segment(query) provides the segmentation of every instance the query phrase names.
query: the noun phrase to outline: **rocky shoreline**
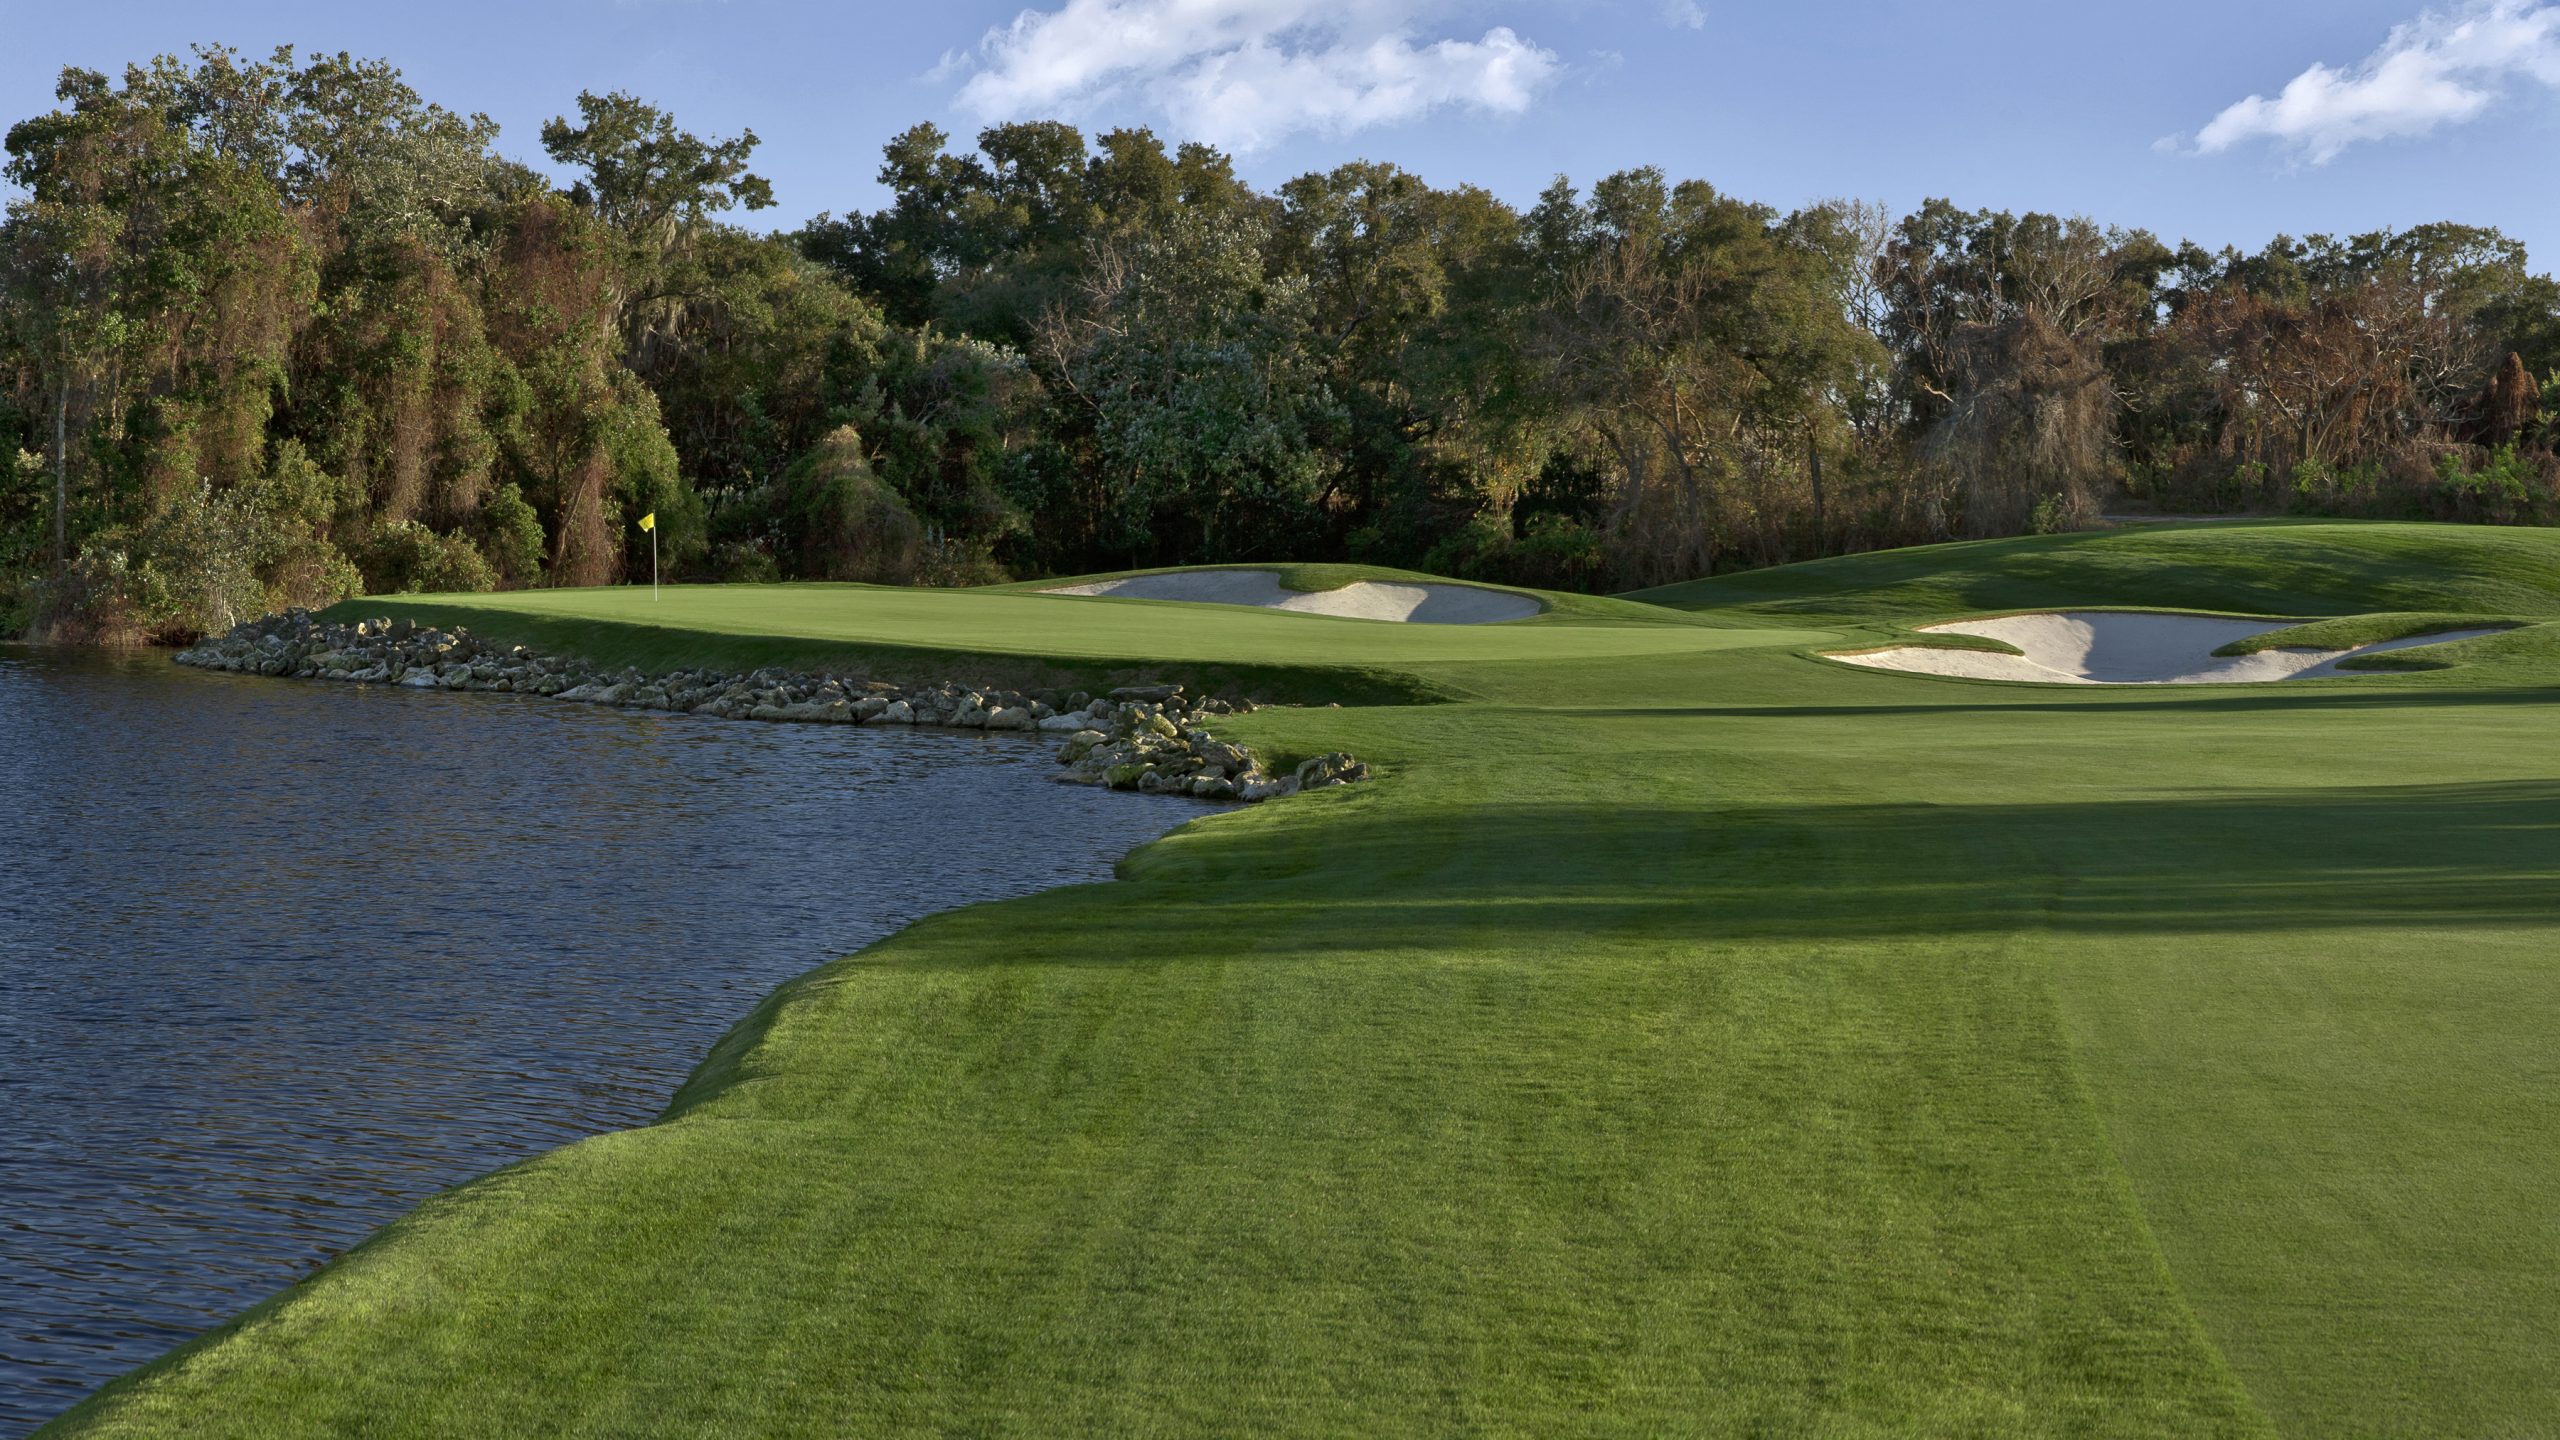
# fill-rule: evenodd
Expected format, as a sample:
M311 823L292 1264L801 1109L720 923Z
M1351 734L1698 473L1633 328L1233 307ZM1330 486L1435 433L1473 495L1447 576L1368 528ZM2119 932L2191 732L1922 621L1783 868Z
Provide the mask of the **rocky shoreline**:
M1323 754L1276 775L1250 749L1217 739L1204 725L1210 717L1260 708L1252 703L1188 696L1181 685L1123 687L1098 698L1082 692L1025 693L947 683L913 688L837 675L765 669L743 674L691 668L654 676L633 669L611 672L475 637L460 627L447 631L386 617L339 625L297 610L245 623L178 654L177 663L206 670L423 688L532 694L569 701L770 722L913 725L1057 734L1064 781L1211 800L1256 802L1368 779L1369 767L1346 753Z

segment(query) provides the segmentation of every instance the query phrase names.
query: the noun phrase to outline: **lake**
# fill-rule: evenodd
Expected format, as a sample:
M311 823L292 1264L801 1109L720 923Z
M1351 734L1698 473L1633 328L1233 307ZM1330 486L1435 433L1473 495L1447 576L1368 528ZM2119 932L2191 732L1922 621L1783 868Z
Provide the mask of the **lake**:
M1108 877L1121 854L1212 807L1056 784L1049 747L1029 737L726 721L633 713L540 700L198 674L157 655L103 656L0 646L0 1435L28 1431L102 1383L282 1288L431 1193L577 1137L649 1121L721 1034L783 980L942 908Z

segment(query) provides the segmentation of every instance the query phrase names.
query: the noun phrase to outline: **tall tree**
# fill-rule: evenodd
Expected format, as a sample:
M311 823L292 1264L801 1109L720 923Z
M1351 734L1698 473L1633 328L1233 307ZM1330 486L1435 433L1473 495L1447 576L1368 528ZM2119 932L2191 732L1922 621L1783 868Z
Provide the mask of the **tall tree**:
M1911 423L1929 453L1962 487L1964 531L1981 535L2015 533L2033 523L2070 524L2085 519L2117 472L2117 399L2105 361L2107 347L2147 327L2154 310L2152 283L2168 263L2168 252L2147 234L2102 228L2085 218L1963 210L1934 199L1903 221L1883 257L1886 339L1898 352Z
M683 291L692 274L681 264L692 238L716 215L734 208L756 211L774 205L770 182L747 169L758 139L751 129L729 139L705 139L679 127L670 114L625 92L581 92L578 125L558 116L545 124L540 138L551 159L581 171L568 198L626 240L625 274L613 297L628 352L636 358L651 342L670 336L681 321Z
M1177 213L1160 228L1097 244L1077 305L1049 315L1037 349L1047 371L1092 427L1090 503L1102 522L1097 541L1134 564L1184 559L1272 559L1298 553L1322 523L1318 504L1334 459L1341 411L1313 365L1307 283L1299 276L1270 277L1263 260L1269 232L1259 219L1233 212Z
M1869 359L1871 342L1850 323L1837 268L1806 226L1691 181L1670 187L1657 170L1645 169L1610 175L1582 202L1560 181L1528 219L1548 286L1536 338L1552 384L1615 471L1607 524L1621 577L1633 585L1715 572L1729 551L1760 562L1784 556L1790 544L1781 516L1794 510L1788 493L1808 485L1806 435L1830 422L1825 405Z

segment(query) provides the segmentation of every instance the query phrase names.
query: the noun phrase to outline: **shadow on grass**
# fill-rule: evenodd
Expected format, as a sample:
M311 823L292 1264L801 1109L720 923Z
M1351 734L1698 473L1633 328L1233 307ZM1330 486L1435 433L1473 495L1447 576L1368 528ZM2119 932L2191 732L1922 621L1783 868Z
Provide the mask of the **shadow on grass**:
M2560 780L2522 784L2382 786L2063 803L1817 805L1723 810L1673 804L1627 809L1490 804L1410 816L1384 804L1329 818L1303 843L1240 834L1255 858L1248 876L1231 841L1213 832L1147 852L1132 868L1142 888L1184 896L1176 922L1161 905L1114 903L1110 890L1093 890L1042 962L1141 955L1170 959L1410 950L1555 948L1560 961L1622 943L1879 942L1991 936L2038 929L2089 935L2323 931L2378 925L2458 929L2549 925L2560 918Z
M2099 532L1955 548L1931 547L1830 560L1692 583L1656 600L1711 614L1730 608L1796 620L1905 615L1920 610L1981 610L2121 606L2287 616L2349 615L2384 609L2456 608L2481 613L2505 604L2548 615L2560 604L2560 588L2548 571L2509 551L2484 550L2475 531L2429 534L2402 526L2380 535L2352 526L2297 528L2299 522L2271 521L2272 537L2257 527L2166 527L2145 537ZM2507 558L2507 573L2483 575L2483 558ZM2474 593L2485 585L2501 591L2494 599Z
M2126 712L2134 708L2190 713L2231 714L2481 706L2560 705L2560 687L2481 689L2449 688L2306 689L2277 685L2257 687L2250 693L2163 694L2169 687L2111 689L2084 699L2030 693L2029 687L1947 681L1948 700L1877 704L1751 704L1559 709L1556 713L1595 718L1808 718L2018 712Z

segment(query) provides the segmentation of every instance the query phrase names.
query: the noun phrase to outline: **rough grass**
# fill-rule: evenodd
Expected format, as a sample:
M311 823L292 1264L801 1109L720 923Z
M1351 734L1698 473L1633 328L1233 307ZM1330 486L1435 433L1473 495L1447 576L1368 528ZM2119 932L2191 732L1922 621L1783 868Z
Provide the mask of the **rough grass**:
M1999 689L1815 663L1836 632L1990 585L1910 569L1898 611L1853 577L1825 612L1807 579L1771 574L1734 599L1763 630L1591 623L1437 628L943 593L876 607L818 589L668 595L669 647L891 645L1135 667L1172 661L1386 674L1459 703L1262 711L1231 728L1276 751L1352 748L1380 765L1378 782L1202 820L1130 857L1121 881L945 915L794 982L721 1042L658 1125L570 1146L436 1199L307 1283L98 1397L59 1426L75 1435L1591 1434L2300 1436L2536 1433L2560 1407L2560 1144L2549 1018L2560 1006L2560 755L2550 743L2560 648L2536 628L2480 643L2473 664L2421 675L2196 692ZM2315 609L2299 575L2371 560L2369 532L2320 526L2341 558L2322 561L2277 527L2212 532L2273 547L2265 575L2227 551L2156 598L2126 591L2106 536L2077 552L2092 589L2023 603ZM580 624L622 636L633 599L568 592L472 600L491 625ZM2476 533L2375 526L2410 537L2413 573L2374 580L2396 608L2465 612L2479 595L2423 568Z

